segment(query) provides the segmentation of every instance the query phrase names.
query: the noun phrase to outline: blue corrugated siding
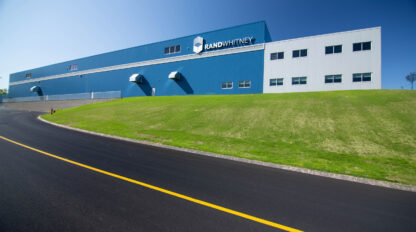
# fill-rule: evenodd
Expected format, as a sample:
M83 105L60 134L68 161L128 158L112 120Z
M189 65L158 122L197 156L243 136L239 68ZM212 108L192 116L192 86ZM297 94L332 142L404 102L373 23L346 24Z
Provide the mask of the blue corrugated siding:
M156 96L196 94L239 94L262 93L263 61L263 51L249 52L199 59L134 68L85 75L44 81L19 85L10 87L10 92L13 93L13 97L30 96L35 96L38 94L29 92L30 87L37 85L41 87L43 95L73 94L71 93L113 91L122 90L122 97L141 96L151 95L151 88L156 88ZM144 80L142 84L138 84L129 82L129 76L135 73L139 73L144 76ZM168 74L173 71L179 71L182 75L180 80L174 80L168 79ZM251 88L238 88L238 80L251 80ZM221 89L221 83L224 81L233 81L233 89Z
M253 93L262 93L263 63L264 51L250 52L177 62L113 71L70 77L10 86L9 91L9 97L22 97L38 95L29 91L30 87L37 85L41 87L43 95L69 94L73 93L122 90L122 97L150 95L152 87L156 88L156 95L210 94L230 94ZM208 43L233 39L248 36L255 36L255 44L266 42L270 38L264 21L198 34L180 38L88 57L11 74L10 82L26 80L25 73L32 73L31 79L53 75L67 73L71 64L78 64L78 71L102 67L181 55L192 54L193 39L199 35ZM128 81L129 76L134 73L142 73L145 78L145 84L139 85ZM164 55L164 47L181 44L181 52L170 55ZM183 76L181 80L175 81L168 79L168 74L172 71L180 71ZM237 80L251 80L252 86L248 89L239 89ZM221 81L233 81L234 88L230 90L221 90Z

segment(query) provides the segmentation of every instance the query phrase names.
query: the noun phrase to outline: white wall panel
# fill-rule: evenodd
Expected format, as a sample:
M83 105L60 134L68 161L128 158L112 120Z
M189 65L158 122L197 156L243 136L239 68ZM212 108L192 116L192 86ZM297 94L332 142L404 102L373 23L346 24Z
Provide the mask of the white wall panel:
M263 89L264 93L294 92L313 91L348 90L361 89L381 89L381 27L375 27L366 29L313 36L281 41L271 42L265 44L264 81ZM372 72L371 82L353 82L352 77L353 73L367 73ZM366 42L371 40L371 50L353 52L353 43L362 42ZM325 75L331 75L333 74L342 74L342 83L325 83ZM339 45L342 44L342 53L329 54L325 54L325 47L332 45ZM292 85L291 81L292 77L299 77L302 76L307 76L307 85ZM292 58L292 50L308 49L307 57ZM284 78L284 82L283 86L269 86L269 80L273 78ZM284 59L270 60L270 53L284 51Z

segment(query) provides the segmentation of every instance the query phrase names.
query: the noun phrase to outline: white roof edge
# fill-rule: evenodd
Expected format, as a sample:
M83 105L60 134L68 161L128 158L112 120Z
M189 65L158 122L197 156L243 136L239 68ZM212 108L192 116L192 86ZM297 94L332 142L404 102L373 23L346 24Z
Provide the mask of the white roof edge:
M265 44L276 43L285 42L302 39L306 39L317 38L321 37L330 36L334 35L347 33L364 31L377 30L381 30L381 26L376 26L378 27L373 27L360 29L344 31L338 32L321 34L317 35L308 36L295 38L283 40L274 41L265 43Z

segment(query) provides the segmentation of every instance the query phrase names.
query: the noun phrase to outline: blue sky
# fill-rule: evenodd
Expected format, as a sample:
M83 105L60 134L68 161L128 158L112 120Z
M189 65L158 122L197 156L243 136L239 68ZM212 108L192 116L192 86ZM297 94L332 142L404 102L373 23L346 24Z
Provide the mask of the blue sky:
M211 0L202 1L192 0L169 1L165 0L132 1L128 0L67 0L38 0L34 1L12 0L0 0L0 88L7 88L10 73L101 53L213 30L261 20L266 21L273 40L278 40L378 26L382 26L382 88L389 89L409 88L410 84L404 80L405 75L416 70L416 0L377 1L355 0L341 1L309 0L257 0L253 1Z

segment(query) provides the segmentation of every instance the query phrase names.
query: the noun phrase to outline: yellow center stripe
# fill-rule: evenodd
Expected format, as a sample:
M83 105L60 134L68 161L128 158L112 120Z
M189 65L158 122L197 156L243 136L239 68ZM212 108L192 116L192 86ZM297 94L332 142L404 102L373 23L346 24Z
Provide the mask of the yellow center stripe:
M246 214L236 211L220 206L207 202L190 197L155 186L142 182L122 176L109 172L99 169L80 163L43 151L20 143L4 137L0 135L0 138L4 140L37 152L60 160L69 163L103 174L126 181L132 183L154 190L189 201L208 207L224 212L231 214L254 221L263 224L273 227L292 232L300 232L302 231L266 220Z

